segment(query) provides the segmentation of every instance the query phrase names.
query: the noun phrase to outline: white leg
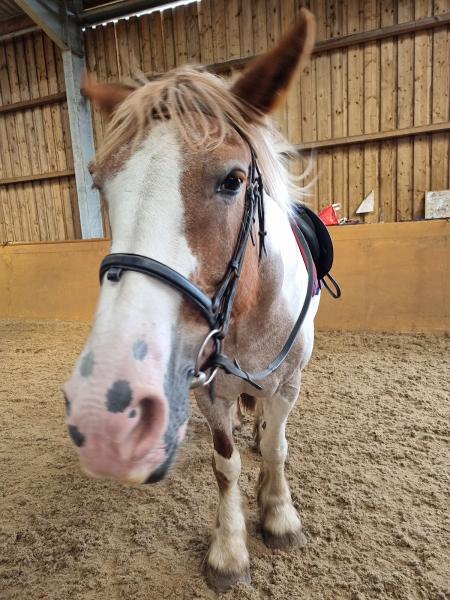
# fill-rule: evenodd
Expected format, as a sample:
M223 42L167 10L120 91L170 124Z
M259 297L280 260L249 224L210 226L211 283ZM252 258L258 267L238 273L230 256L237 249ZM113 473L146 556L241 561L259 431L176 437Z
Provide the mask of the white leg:
M232 421L233 403L225 404L217 398L212 406L209 397L204 403L200 398L198 402L210 425L213 438L214 448L212 464L219 490L219 502L215 525L212 535L212 539L205 563L205 572L208 583L217 591L224 591L237 582L250 582L249 557L246 545L246 528L238 482L241 469L241 462L239 453L233 442L232 433Z
M284 466L287 455L287 442L285 436L285 430L287 418L294 403L281 396L277 396L263 400L263 415L259 420L259 427L260 449L263 461L258 482L258 502L264 540L269 547L276 548L281 548L304 545L306 541L302 531L302 527L300 518L292 503L291 494L284 473Z

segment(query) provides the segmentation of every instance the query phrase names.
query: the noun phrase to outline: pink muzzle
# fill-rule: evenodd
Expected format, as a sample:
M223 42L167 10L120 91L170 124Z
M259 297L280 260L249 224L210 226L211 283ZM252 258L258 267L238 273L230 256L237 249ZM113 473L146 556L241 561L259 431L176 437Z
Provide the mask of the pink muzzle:
M166 434L170 416L169 403L164 391L161 369L148 364L141 371L124 366L112 375L110 367L94 363L94 352L87 352L83 356L72 377L64 386L67 408L67 423L70 436L77 447L82 466L90 476L113 479L129 483L144 483L167 462L168 452ZM179 426L172 449L181 441L186 427ZM143 380L152 381L151 385L142 383ZM110 382L106 388L104 382Z

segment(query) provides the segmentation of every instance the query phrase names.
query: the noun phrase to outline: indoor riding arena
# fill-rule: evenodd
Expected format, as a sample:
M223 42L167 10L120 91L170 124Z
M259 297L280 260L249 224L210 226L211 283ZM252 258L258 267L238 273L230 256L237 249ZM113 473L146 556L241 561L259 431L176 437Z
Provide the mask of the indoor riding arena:
M0 600L153 600L168 599L287 600L444 600L450 598L449 437L450 407L450 0L209 0L170 2L159 0L0 0ZM97 104L88 102L81 88L87 71L98 84L121 82L131 95L131 81L163 82L165 73L186 64L204 66L204 71L237 82L254 60L273 48L305 15L309 8L316 20L316 43L272 117L292 148L288 169L307 190L302 200L325 222L335 248L332 274L343 294L336 300L322 286L312 357L302 376L301 394L287 421L288 450L285 471L293 506L301 517L306 545L288 548L266 546L258 511L258 476L262 458L255 439L252 403L241 401L234 417L234 440L243 464L239 482L246 527L251 580L239 581L220 594L205 575L211 539L224 524L217 507L226 495L229 482L217 469L216 436L190 393L187 432L164 479L149 486L87 476L77 455L85 436L69 424L71 405L62 393L90 333L99 294L99 267L113 240L106 201L92 181L88 166L106 136L110 116ZM83 377L95 367L95 360L85 355L80 368ZM283 344L276 334L264 368ZM136 360L142 360L148 346L132 347ZM171 232L168 226L154 232L161 241ZM224 274L231 256L221 249ZM119 337L116 347L107 350L122 357ZM280 332L288 317L279 312ZM266 209L267 238L272 226ZM129 311L143 301L133 297ZM129 274L141 282L144 274ZM108 285L116 281L109 270Z

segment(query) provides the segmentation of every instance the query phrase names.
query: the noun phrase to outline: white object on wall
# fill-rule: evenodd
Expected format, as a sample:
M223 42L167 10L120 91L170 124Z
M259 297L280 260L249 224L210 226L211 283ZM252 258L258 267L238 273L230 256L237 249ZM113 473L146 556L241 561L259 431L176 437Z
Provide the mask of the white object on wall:
M425 199L425 219L450 218L450 190L443 190L441 191L432 191L426 192Z
M361 203L356 211L356 214L362 214L369 213L374 211L375 197L373 189Z

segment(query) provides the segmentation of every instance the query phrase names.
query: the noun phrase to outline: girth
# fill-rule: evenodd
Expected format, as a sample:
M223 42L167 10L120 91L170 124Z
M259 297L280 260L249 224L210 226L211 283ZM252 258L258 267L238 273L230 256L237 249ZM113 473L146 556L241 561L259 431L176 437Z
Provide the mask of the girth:
M258 389L262 389L260 383L280 367L287 357L295 341L306 316L313 295L314 275L314 264L310 249L302 232L296 222L291 223L295 234L304 247L306 256L306 266L308 274L308 283L304 302L293 328L280 352L264 370L254 373L248 372L235 360L222 353L223 341L228 332L234 303L245 256L249 241L256 246L252 231L254 223L258 222L259 252L260 261L266 255L265 240L266 236L262 179L253 149L249 144L251 152L251 162L243 216L237 242L226 272L214 296L210 298L198 287L181 274L164 264L149 257L128 253L116 253L107 255L103 260L100 267L100 284L106 275L107 281L118 282L124 271L133 271L155 278L168 285L180 293L198 309L208 323L210 331L199 350L194 368L191 372L191 387L209 386L211 398L214 398L214 379L219 369L244 380ZM214 342L214 351L206 357L206 348L210 340Z

